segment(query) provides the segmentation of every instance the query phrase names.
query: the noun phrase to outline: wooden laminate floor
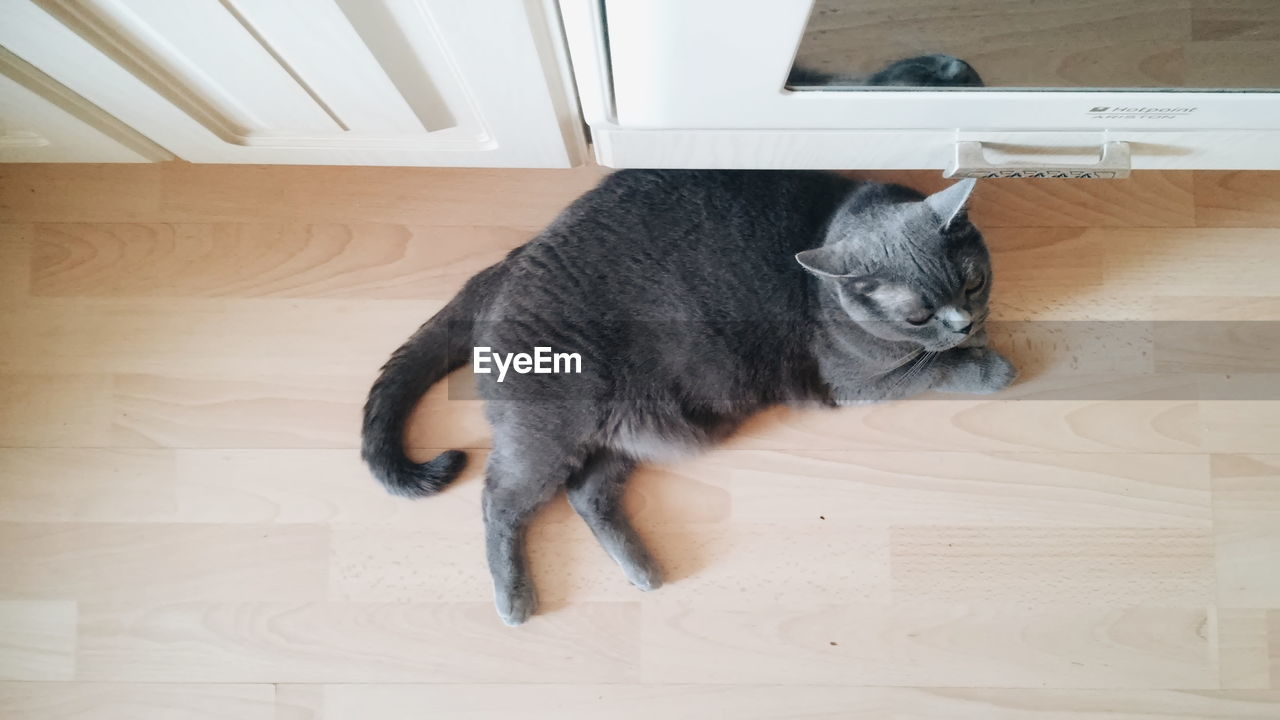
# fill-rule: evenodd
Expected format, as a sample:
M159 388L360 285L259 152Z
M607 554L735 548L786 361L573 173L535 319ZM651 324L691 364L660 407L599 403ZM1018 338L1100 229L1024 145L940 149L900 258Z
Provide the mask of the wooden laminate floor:
M630 587L560 498L540 518L530 540L545 612L520 629L502 627L490 605L474 469L442 496L415 503L386 496L357 461L359 406L382 359L474 273L526 239L604 171L544 171L171 166L6 166L0 172L0 714L2 719L392 720L430 718L776 717L1099 720L1280 717L1280 394L1265 384L1277 336L1232 321L1280 321L1280 174L1160 172L1121 181L993 181L979 186L973 216L987 232L997 265L995 342L1022 364L1027 380L999 398L926 400L835 411L769 412L705 458L636 476L628 505L670 578L667 587L646 596ZM420 452L463 446L480 468L489 439L476 402L449 398L444 385L433 390L409 434ZM1179 344L1180 321L1205 321L1203 334ZM921 188L941 185L935 173L898 173Z

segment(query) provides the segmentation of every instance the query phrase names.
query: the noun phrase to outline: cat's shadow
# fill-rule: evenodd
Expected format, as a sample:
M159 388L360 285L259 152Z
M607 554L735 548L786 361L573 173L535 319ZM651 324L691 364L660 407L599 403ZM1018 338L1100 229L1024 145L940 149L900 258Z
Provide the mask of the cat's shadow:
M662 572L663 586L647 593L633 587L574 513L561 490L533 519L528 545L532 575L539 592L539 614L546 614L583 602L604 601L614 602L637 601L650 595L667 593L688 579L697 576L730 552L722 527L729 515L729 491L708 476L724 472L722 463L716 463L714 449L707 455L674 465L641 465L628 482L624 505L628 516Z

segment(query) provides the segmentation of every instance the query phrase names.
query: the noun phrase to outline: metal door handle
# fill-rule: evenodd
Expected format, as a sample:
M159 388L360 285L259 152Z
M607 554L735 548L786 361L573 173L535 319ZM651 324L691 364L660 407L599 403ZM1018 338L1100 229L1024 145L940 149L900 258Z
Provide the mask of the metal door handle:
M1023 162L997 164L989 162L984 155L982 141L960 141L955 144L955 156L952 166L944 172L944 177L951 178L1064 178L1115 179L1128 177L1131 169L1131 159L1128 143L1120 141L1109 141L1102 144L1098 162L1093 164L1066 164Z

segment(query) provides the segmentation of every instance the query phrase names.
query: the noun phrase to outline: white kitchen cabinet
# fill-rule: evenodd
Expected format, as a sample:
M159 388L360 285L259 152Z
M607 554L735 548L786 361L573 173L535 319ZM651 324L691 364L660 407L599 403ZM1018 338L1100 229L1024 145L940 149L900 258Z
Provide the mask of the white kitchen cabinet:
M1103 146L1118 150L1111 157L1134 168L1280 169L1280 3L1203 0L1133 0L1121 3L1074 0L1045 3L996 0L560 0L582 103L599 162L607 166L774 168L949 168L961 157L993 174L1022 174L1023 166L999 167L1004 163L1026 162L1028 168L1097 163ZM896 87L792 82L795 62L832 63L845 56L853 65L865 54L868 64L850 71L866 74L892 59L933 52L958 53L960 47L982 73L1003 80L987 87Z
M134 131L74 94L32 66L0 47L0 160L14 162L143 162L172 159L171 155Z
M181 158L192 162L240 163L566 167L581 161L585 148L554 2L459 2L455 0L0 0L0 46L98 109ZM105 150L79 156L85 160L146 160L158 157ZM5 95L5 105L29 115L30 98ZM15 156L0 149L4 159L35 159Z
M1123 175L1129 168L1280 169L1280 2L1259 0L696 0L0 0L0 104L0 160L149 161L175 156L192 162L565 167L587 159L586 120L597 162L612 167L837 168L938 168L973 175ZM885 85L874 79L915 56L953 58L982 81Z

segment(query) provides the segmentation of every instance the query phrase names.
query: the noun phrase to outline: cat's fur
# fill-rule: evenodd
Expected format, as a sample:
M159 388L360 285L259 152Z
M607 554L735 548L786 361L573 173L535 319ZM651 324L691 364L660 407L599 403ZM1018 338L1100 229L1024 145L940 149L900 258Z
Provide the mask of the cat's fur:
M975 69L965 61L947 54L931 54L901 59L890 63L870 76L864 77L845 73L829 72L806 68L798 65L793 68L788 79L788 84L795 86L834 86L921 87L983 87L985 83Z
M659 571L620 508L623 484L638 462L678 457L722 438L750 415L770 405L840 405L902 398L929 390L989 394L1011 383L1013 366L982 342L990 277L987 249L963 209L973 183L966 180L928 198L902 186L862 184L824 172L628 171L616 172L569 207L539 236L471 279L458 295L393 354L374 385L365 408L363 455L377 478L396 494L418 496L438 492L460 471L466 456L455 449L419 465L402 451L402 427L425 389L468 361L476 345L502 352L531 352L537 345L583 355L581 375L475 375L494 434L483 496L487 551L499 614L509 625L521 623L535 610L535 597L525 564L523 541L530 514L564 485L570 501L633 584L646 591L661 585Z

